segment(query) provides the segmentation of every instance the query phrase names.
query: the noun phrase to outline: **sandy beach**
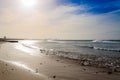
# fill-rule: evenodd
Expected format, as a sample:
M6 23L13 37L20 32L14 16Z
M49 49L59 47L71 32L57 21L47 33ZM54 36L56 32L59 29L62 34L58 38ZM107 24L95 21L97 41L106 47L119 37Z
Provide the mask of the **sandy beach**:
M60 57L56 57L56 56L42 54L39 50L34 50L31 48L26 47L21 45L17 43L2 42L4 43L0 43L0 80L119 80L120 78L120 73L116 72L115 72L108 74L108 70L103 68L98 68L85 66L81 66L77 61L72 60Z

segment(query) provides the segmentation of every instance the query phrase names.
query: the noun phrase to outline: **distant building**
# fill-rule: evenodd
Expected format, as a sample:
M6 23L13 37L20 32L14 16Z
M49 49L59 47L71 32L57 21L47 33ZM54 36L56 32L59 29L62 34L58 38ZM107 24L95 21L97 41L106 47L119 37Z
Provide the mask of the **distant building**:
M7 39L5 35L3 38L0 38L0 41L6 41Z
M3 39L5 42L7 38L6 37L5 35Z

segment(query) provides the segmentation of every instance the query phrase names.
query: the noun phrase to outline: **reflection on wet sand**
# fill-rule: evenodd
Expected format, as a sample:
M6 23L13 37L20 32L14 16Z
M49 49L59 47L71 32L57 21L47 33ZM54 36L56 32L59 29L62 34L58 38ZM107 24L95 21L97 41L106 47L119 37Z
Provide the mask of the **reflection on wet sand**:
M0 61L0 66L1 64L0 69L0 73L1 71L3 76L7 75L7 77L5 77L1 77L1 74L0 76L0 80L2 79L7 80L15 79L13 78L15 77L17 80L25 80L27 79L23 77L29 77L30 79L31 80L40 80L38 79L43 80L51 80L49 79L48 78L48 77L42 74L38 73L36 73L36 71L30 68L26 65L20 62L11 61L1 60ZM12 77L13 75L15 76L12 78L11 79L9 78L8 77ZM19 78L21 76L24 78ZM30 75L32 76L29 76Z
M30 71L34 73L35 71L30 68L27 66L19 62L9 61L10 63L14 65L22 68Z

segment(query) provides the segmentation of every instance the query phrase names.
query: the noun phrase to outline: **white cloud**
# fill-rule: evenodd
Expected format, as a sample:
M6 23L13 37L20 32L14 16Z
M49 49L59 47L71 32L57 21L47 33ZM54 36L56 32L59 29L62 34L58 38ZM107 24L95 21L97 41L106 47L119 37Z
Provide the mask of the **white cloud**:
M51 0L47 1L43 0L42 2L41 0L41 5L37 7L33 10L29 11L25 10L17 10L16 11L17 5L15 9L12 8L13 11L7 9L9 11L4 10L0 16L0 22L4 22L4 24L0 23L0 25L3 25L0 28L1 36L6 35L10 37L25 38L45 38L49 38L68 39L97 39L117 38L120 36L113 37L108 34L105 33L113 31L120 29L118 26L119 23L117 21L116 24L114 22L110 22L111 16L114 16L115 13L110 13L102 15L81 14L75 14L74 12L78 10L82 10L87 9L83 6L65 5L61 5L57 6L55 0ZM117 28L114 28L115 27Z

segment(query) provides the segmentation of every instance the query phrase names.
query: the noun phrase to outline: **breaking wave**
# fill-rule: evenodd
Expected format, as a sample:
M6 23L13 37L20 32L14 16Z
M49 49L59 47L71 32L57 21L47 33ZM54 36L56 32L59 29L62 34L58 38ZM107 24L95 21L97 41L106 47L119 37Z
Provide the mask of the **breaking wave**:
M94 40L91 42L96 43L120 43L120 41L118 40Z

